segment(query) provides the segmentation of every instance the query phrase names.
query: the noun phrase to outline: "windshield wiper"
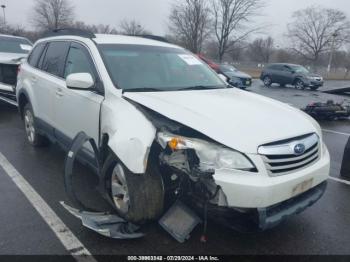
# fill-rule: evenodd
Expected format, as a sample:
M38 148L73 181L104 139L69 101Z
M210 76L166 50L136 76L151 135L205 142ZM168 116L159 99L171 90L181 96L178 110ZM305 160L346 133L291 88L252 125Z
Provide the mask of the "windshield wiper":
M219 89L223 89L218 86L205 86L199 85L197 86L193 86L179 89L177 89L181 91L184 90L206 90Z
M137 88L127 89L123 89L123 93L128 92L153 92L166 91L166 90L154 88L144 87L142 88Z

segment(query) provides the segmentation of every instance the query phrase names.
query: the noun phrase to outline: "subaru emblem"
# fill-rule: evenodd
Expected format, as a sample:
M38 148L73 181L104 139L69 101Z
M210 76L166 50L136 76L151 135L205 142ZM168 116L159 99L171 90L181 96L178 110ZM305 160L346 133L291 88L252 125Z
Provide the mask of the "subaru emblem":
M294 151L296 155L300 155L304 153L306 148L305 149L305 145L303 144L298 144L294 147Z

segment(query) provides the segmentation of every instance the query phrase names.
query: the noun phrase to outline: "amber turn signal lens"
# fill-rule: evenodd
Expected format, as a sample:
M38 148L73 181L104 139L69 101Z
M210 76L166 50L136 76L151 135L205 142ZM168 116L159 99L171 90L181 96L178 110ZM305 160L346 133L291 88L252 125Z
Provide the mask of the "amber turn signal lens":
M176 150L180 141L180 139L178 138L172 138L168 143L169 147L173 150Z

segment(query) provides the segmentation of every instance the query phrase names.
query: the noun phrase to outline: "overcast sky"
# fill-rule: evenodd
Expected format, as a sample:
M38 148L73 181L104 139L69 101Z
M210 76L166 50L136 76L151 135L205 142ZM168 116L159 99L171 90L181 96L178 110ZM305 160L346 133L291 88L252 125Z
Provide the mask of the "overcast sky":
M175 0L70 0L76 8L76 19L93 24L108 24L117 27L122 19L135 19L139 21L149 30L156 34L162 35L166 33L167 29L167 19L171 5ZM283 45L283 35L286 30L286 24L290 21L292 13L296 10L313 5L319 5L332 8L337 8L343 10L350 17L350 0L265 0L266 6L261 12L264 15L257 19L257 22L271 25L266 32L276 38ZM31 10L34 0L0 0L0 4L7 4L6 13L8 22L13 23L21 24L29 27L28 22Z

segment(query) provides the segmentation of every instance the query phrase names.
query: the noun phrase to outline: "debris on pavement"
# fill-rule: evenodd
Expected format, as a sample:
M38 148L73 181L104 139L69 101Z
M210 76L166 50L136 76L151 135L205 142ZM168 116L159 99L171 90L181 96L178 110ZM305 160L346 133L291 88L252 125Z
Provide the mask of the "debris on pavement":
M323 92L325 93L339 95L345 95L350 96L350 87L345 87L347 88L341 88L335 89L324 91Z
M332 100L329 100L325 103L312 103L306 106L306 108L302 109L305 112L310 115L314 118L318 120L330 120L345 119L350 117L350 106L346 106L341 103L336 103Z
M63 207L70 213L77 218L81 219L83 226L84 226L106 237L117 239L132 239L141 238L145 234L136 232L140 227L126 221L118 216L114 214L93 212L79 211L79 210L69 206L63 202L60 202Z

